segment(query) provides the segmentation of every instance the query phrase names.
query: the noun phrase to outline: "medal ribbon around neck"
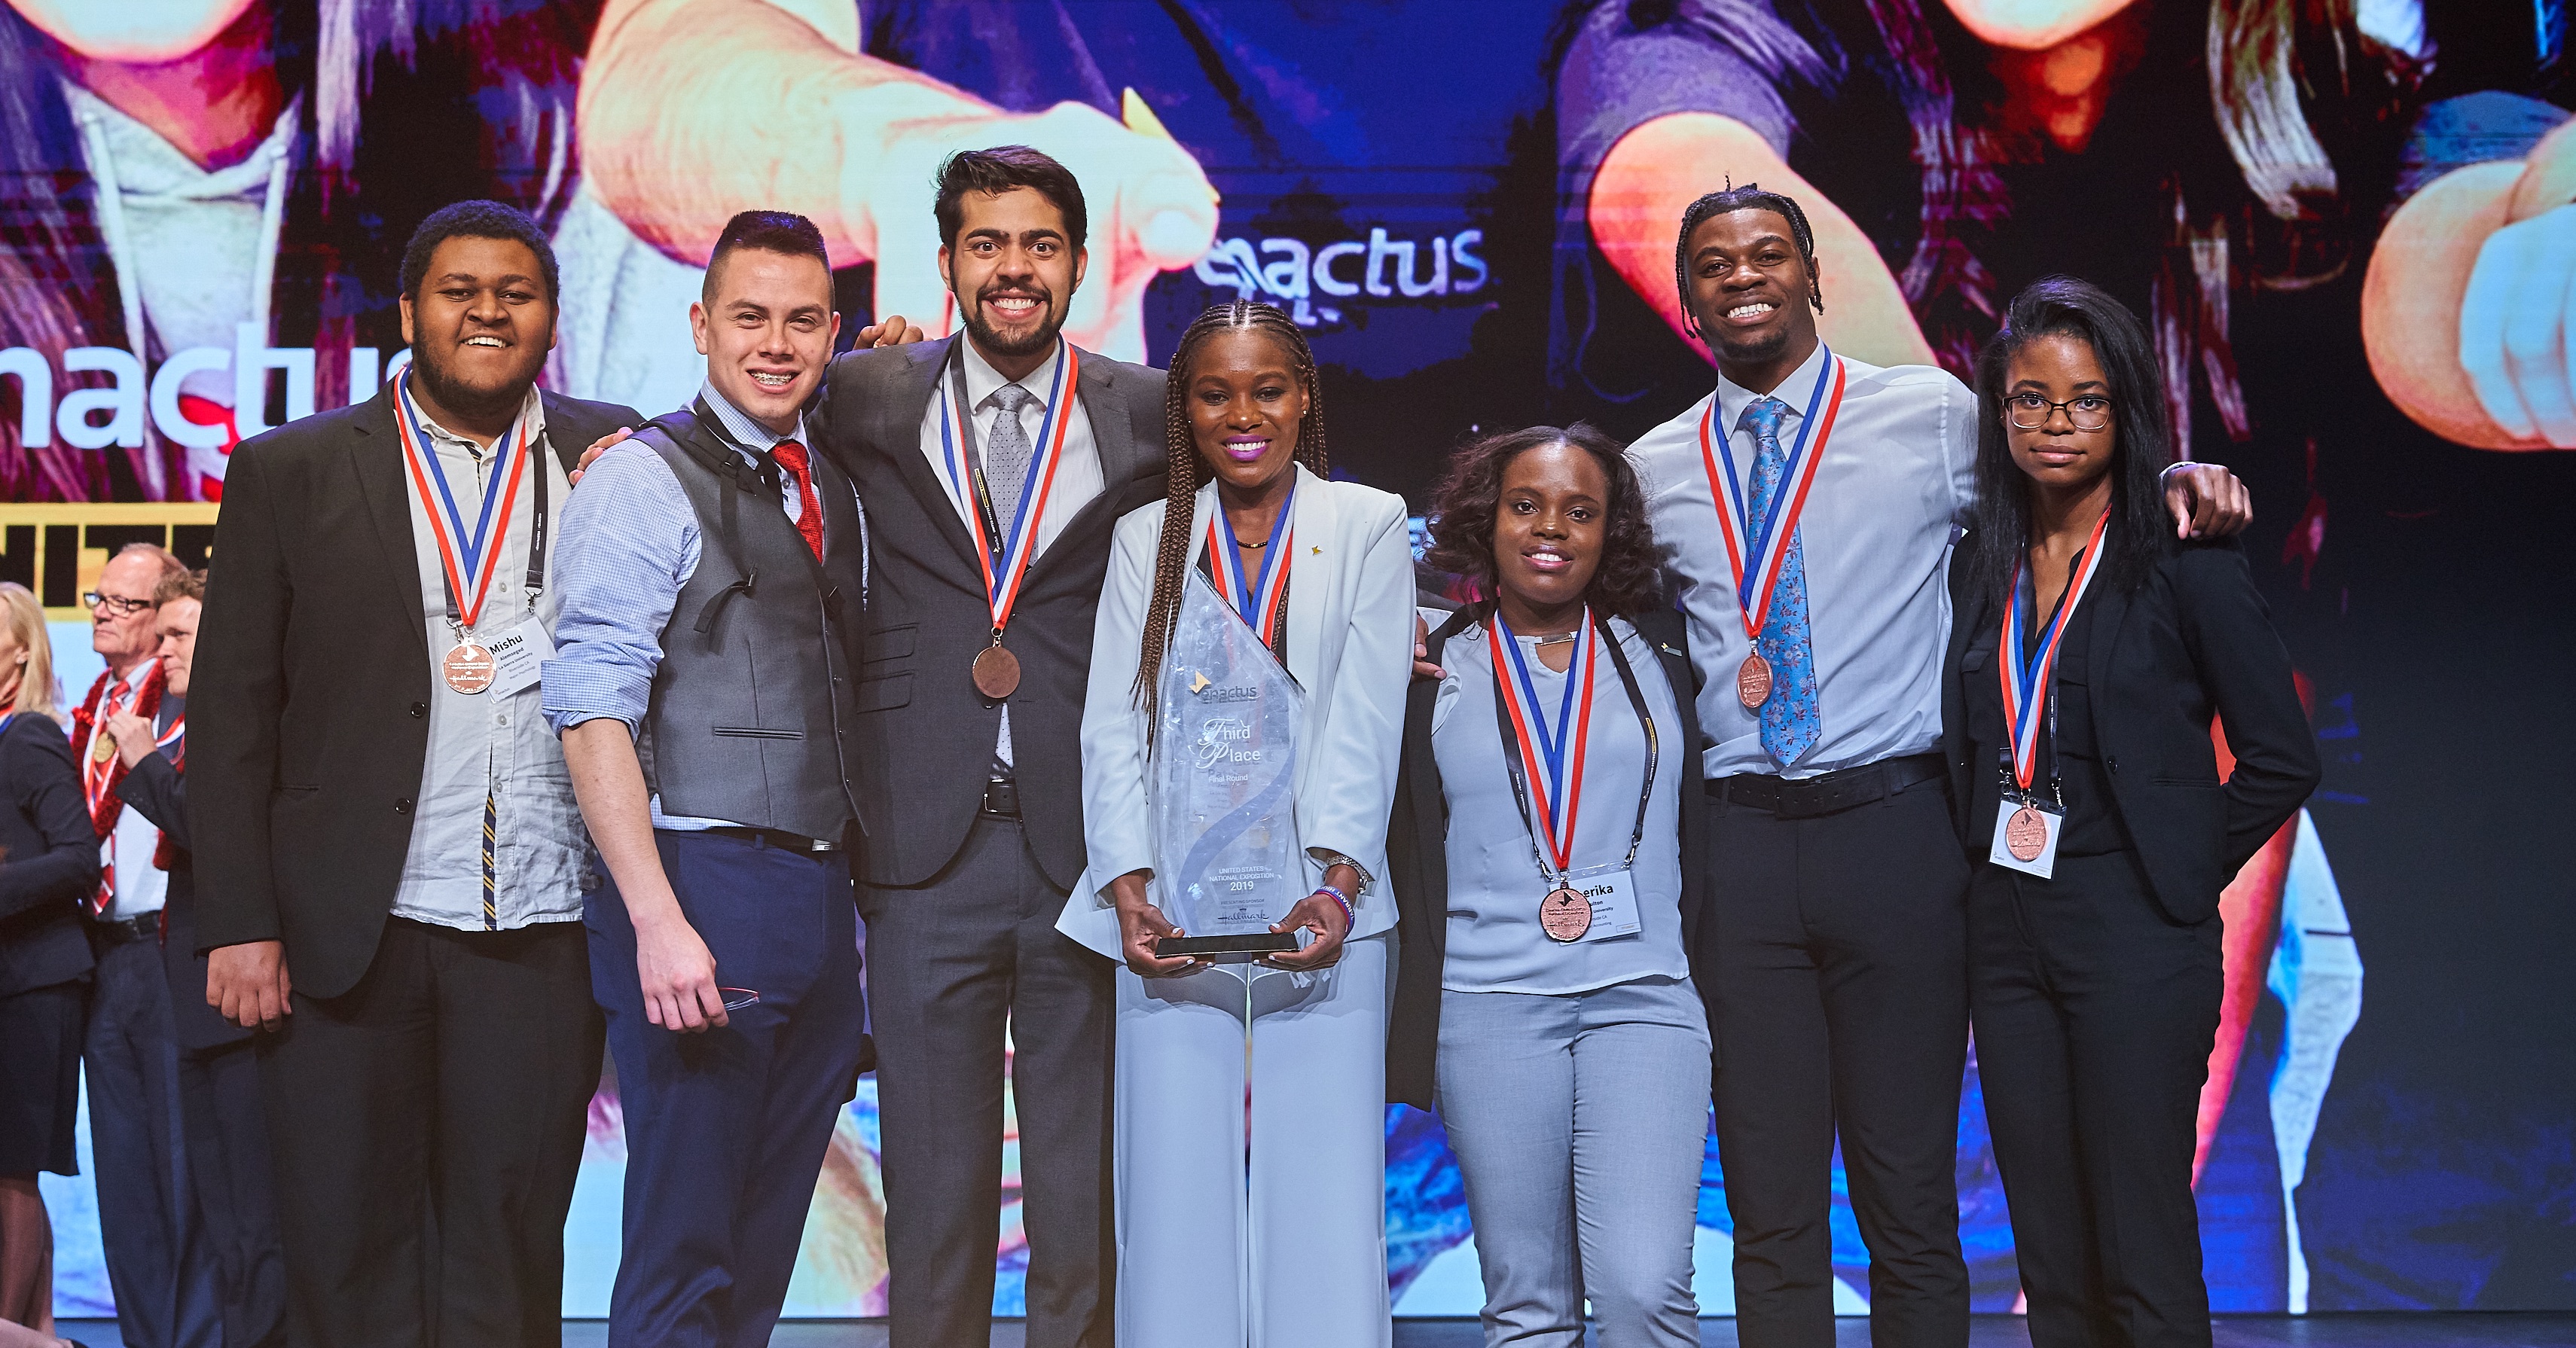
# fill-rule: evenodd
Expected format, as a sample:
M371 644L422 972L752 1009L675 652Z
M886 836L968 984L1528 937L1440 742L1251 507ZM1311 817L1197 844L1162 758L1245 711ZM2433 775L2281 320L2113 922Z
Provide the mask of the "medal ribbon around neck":
M942 468L950 489L968 517L991 607L993 627L997 635L1005 627L1036 550L1035 537L1061 461L1071 417L1066 414L1066 391L1076 386L1079 356L1075 348L1059 339L1059 360L1047 394L1046 407L1013 520L999 522L983 493L979 467L968 460L973 439L969 408L951 394L947 380L941 381Z
M396 386L401 413L396 424L408 471L421 496L449 588L454 617L463 632L475 629L500 560L516 497L529 457L533 428L524 410L508 434L495 441L492 486L484 492L479 517L469 532L426 431L422 428L406 379Z
M2079 603L2100 565L2109 515L2107 510L2095 527L2081 561L2029 660L2021 657L2024 626L2019 598L2027 578L2026 563L2018 564L2006 604L1996 662L1998 668L2004 714L2011 733L2015 777L2022 794L2028 795L2035 775L2038 730L2060 643Z
M1825 359L1800 420L1799 433L1784 465L1782 482L1762 520L1753 520L1748 487L1739 487L1731 450L1731 432L1715 426L1721 400L1713 394L1699 426L1700 445L1749 640L1759 637L1794 532L1836 422L1847 385L1846 368L1825 346Z
M1256 574L1247 576L1241 564L1240 544L1220 500L1212 509L1206 544L1227 602L1267 645L1276 627L1293 561L1293 467L1289 498L1282 503L1261 553L1261 568Z
M1570 871L1584 768L1589 746L1589 723L1597 650L1595 625L1587 605L1580 618L1555 729L1550 731L1524 653L1497 609L1488 619L1489 640L1495 654L1494 671L1515 740L1513 747L1535 800L1532 822L1558 879Z

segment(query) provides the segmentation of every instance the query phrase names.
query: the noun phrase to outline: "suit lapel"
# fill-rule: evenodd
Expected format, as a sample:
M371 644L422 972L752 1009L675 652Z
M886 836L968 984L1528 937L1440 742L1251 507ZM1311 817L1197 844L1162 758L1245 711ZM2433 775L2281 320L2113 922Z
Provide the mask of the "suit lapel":
M394 383L390 381L364 405L354 423L358 434L348 442L350 465L359 485L361 497L374 524L388 578L399 610L406 614L425 656L429 647L403 457L395 422Z
M954 496L922 450L920 427L935 397L955 343L965 339L960 335L939 341L919 343L903 348L910 362L891 379L893 386L873 411L879 419L874 440L890 458L928 516L981 588L981 567L972 538L957 511Z
M2131 594L2107 585L2086 592L2085 602L2096 604L2086 660L2087 683L2094 689L2106 689L2111 681L2115 657L2129 617L2135 607ZM2109 704L2110 698L2097 694L2088 700L2090 708L2097 709ZM2096 733L2101 732L2096 710Z
M1324 486L1300 465L1291 465L1297 479L1291 514L1293 559L1290 563L1287 643L1292 665L1304 665L1299 682L1309 689L1315 688L1326 607L1342 593L1339 567L1343 550L1337 545L1338 513Z

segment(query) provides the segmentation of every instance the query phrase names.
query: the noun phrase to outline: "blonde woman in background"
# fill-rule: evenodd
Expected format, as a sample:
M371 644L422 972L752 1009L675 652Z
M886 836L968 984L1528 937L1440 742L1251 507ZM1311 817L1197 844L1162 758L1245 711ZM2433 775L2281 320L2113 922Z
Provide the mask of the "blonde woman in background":
M93 957L81 923L80 902L99 882L99 851L63 726L56 718L51 651L42 607L24 586L0 582L0 850L0 1348L53 1343L51 1231L36 1172L75 1173L75 1118L84 1003Z

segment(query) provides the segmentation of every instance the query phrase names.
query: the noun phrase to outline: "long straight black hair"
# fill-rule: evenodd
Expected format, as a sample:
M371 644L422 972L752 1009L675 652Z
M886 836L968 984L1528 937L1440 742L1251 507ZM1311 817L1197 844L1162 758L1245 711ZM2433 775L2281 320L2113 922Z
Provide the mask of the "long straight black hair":
M2099 581L2121 590L2133 589L2154 565L2173 529L2162 501L2158 475L2175 460L2174 434L2153 344L2140 319L2101 288L2076 278L2053 275L2032 284L2009 302L2003 328L1982 352L1975 371L1980 417L1973 528L1967 544L1976 590L1998 604L2008 602L2018 567L2030 543L2029 479L2011 459L2005 395L2011 360L2027 344L2042 337L2066 335L2090 346L2111 387L2113 447L2111 521L2105 535Z

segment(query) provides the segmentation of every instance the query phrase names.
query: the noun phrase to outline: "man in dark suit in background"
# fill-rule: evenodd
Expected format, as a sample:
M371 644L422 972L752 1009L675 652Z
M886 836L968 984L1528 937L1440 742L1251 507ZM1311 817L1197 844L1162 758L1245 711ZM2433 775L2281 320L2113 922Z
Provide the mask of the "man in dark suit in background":
M539 713L538 664L550 648L555 602L544 590L545 540L579 448L638 414L539 392L534 384L555 338L557 271L545 234L524 215L494 202L462 202L429 216L403 257L401 311L414 365L364 404L307 418L246 442L232 458L194 679L198 694L190 805L210 1003L238 1024L267 1028L259 1048L288 1272L288 1335L297 1346L560 1343L562 1238L602 1051L581 919L588 850L559 745Z
M161 958L172 1006L185 1163L199 1225L216 1273L222 1340L227 1348L270 1348L283 1343L284 1269L278 1242L269 1150L252 1031L227 1020L205 1001L206 963L195 947L196 906L186 810L184 709L204 593L201 576L181 572L166 576L155 591L157 656L167 695L156 718L118 712L108 723L126 771L116 789L118 796L160 831L150 864L167 875L167 899L161 913Z
M1055 931L1056 916L1083 867L1079 736L1095 610L1114 519L1162 494L1164 401L1161 373L1078 351L1058 336L1086 262L1081 187L1058 162L1021 146L957 154L943 166L936 205L943 275L967 331L947 340L852 353L835 362L827 382L825 449L849 472L869 510L873 561L852 786L867 834L859 900L868 927L871 1017L878 1049L892 1333L909 1348L987 1343L999 1204L1004 1037L1012 1035L1028 1262L1027 1339L1032 1348L1108 1344L1113 1260L1107 1168L1113 1009L1112 968Z

